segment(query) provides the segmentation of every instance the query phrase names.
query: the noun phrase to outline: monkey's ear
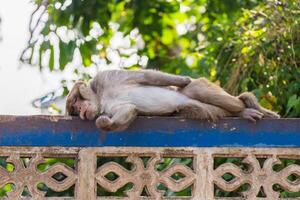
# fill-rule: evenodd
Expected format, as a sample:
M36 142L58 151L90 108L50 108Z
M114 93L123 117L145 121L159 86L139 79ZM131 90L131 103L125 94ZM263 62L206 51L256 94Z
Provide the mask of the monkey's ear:
M66 101L66 109L65 114L67 115L71 115L73 112L73 107L72 107L76 98L79 96L80 96L79 89L80 85L81 86L86 84L82 81L77 81L79 82L76 82L71 90L68 95Z
M75 83L73 87L69 93L67 97L67 103L72 102L74 98L78 97L80 95L79 91L80 93L79 89L80 87L85 85L86 84L82 81L79 81Z
M93 98L94 94L94 93L91 88L85 85L80 85L79 88L79 92L82 98L86 100L91 100Z

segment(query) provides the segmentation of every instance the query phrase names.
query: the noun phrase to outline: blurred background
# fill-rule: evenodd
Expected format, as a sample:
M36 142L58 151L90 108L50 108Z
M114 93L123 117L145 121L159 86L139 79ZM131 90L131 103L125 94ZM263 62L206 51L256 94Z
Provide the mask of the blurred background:
M26 46L29 35L28 27L30 16L34 9L34 4L29 1L23 1L14 0L10 1L0 1L0 16L1 20L0 25L0 86L1 93L0 110L0 114L39 114L40 110L35 108L31 105L31 101L35 98L39 97L48 92L60 87L59 81L59 77L51 73L45 73L46 69L42 72L37 68L21 62L18 60L22 51Z
M127 69L147 68L158 69L166 72L197 77L203 76L225 88L230 93L236 95L244 91L252 91L264 107L277 111L284 117L300 117L300 33L300 1L288 0L226 0L220 1L198 0L153 0L149 1L131 0L46 0L23 1L12 0L0 2L0 85L1 95L0 114L58 114L63 113L64 98L74 81L79 79L88 80L101 70L126 68Z
M65 97L75 81L79 79L87 81L99 71L110 69L134 69L143 68L158 69L166 72L194 77L205 77L224 88L232 94L237 95L244 91L252 91L258 98L261 105L278 112L284 117L300 117L300 0L98 0L8 0L0 2L0 114L17 114L21 115L42 114L63 114ZM76 158L48 158L38 168L41 173L56 163L64 163L72 168L76 168ZM193 158L165 158L157 167L158 172L175 163L182 163L191 168L193 164ZM74 196L74 186L62 192L55 192L42 183L38 183L38 189L46 192L46 196ZM215 187L215 197L236 197L249 188L250 184L245 184L233 192L227 192ZM132 188L133 184L129 183L114 193L106 191L98 185L97 192L98 196L125 196L124 192ZM244 170L248 169L243 162L243 158L216 158L214 162L216 167L225 162L233 163ZM178 192L173 192L160 183L157 188L166 192L165 196L191 196L192 186ZM118 157L114 160L98 158L97 167L109 161L117 162L129 170L131 165L126 161L126 157ZM281 198L300 197L300 192L290 193L277 184L272 188L279 192ZM291 164L299 165L300 160L284 159L281 164L273 167L276 172ZM0 165L9 172L14 171L14 166L1 157ZM0 198L14 188L14 184L6 184L0 191ZM67 177L58 172L52 177L60 182ZM295 173L288 177L289 182L295 182L300 179ZM226 181L232 181L235 176L227 172L223 177ZM109 172L105 177L111 180L117 179L118 175ZM171 176L175 181L184 177L179 173L175 173ZM31 196L26 186L21 196ZM21 158L24 164L28 166L30 158ZM262 187L257 197L265 197ZM150 195L144 187L142 196ZM149 158L144 157L142 162L147 163ZM264 162L264 157L258 161Z

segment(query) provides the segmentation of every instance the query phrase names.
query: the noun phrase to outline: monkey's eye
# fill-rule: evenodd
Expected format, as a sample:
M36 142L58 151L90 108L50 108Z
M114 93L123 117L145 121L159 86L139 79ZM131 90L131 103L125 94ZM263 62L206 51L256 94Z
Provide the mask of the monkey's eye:
M72 106L72 111L71 109L70 115L75 116L77 116L79 114L74 106Z
M78 115L78 113L76 105L75 105L78 100L78 97L74 97L73 101L72 99L70 114L73 115Z
M85 100L85 99L79 91L79 93L77 97L78 98L81 100Z
M77 101L77 97L74 97L72 104L73 106Z

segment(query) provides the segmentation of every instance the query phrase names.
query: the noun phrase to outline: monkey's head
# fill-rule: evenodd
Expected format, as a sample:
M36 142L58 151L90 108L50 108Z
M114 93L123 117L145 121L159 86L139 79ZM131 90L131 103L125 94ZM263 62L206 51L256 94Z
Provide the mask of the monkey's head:
M67 97L66 104L66 115L77 116L79 115L81 119L85 119L92 120L96 118L96 117L99 113L98 105L96 95L83 81L77 81L69 93Z

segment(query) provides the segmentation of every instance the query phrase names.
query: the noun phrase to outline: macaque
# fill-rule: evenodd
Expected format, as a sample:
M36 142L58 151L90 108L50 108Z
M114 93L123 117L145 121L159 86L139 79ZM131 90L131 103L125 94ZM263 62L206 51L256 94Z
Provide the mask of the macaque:
M279 118L279 115L269 110L263 108L259 105L255 96L248 92L244 93L237 97L231 95L226 92L220 87L210 82L206 78L193 79L189 77L168 74L159 71L149 70L128 71L122 70L106 70L108 71L99 72L89 85L80 81L76 83L68 95L66 105L66 112L70 115L79 115L81 119L96 120L95 124L100 129L111 131L125 130L138 115L168 115L172 114L186 118L197 119L206 119L216 121L217 119L229 116L238 116L255 122L263 117L272 118Z

